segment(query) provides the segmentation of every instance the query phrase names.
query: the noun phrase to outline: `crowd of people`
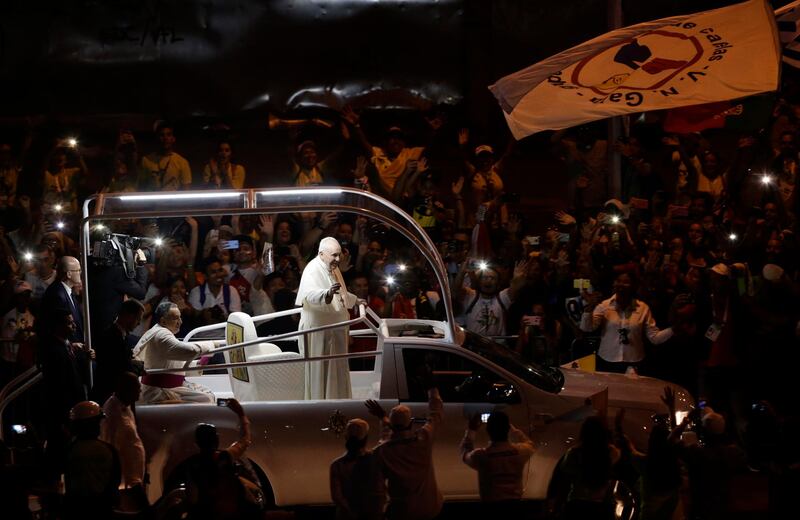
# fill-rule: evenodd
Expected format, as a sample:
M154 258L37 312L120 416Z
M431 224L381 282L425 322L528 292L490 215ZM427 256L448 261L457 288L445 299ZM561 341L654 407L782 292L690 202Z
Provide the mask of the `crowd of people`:
M364 128L361 115L347 106L337 120L275 121L272 128L289 128L290 163L283 186L349 185L377 193L402 207L434 239L448 271L450 294L443 291L419 252L386 226L343 212L124 220L108 224L115 233L164 241L140 257L127 276L108 267L80 264L77 233L81 200L95 192L199 190L254 187L245 167L236 160L234 138L222 138L201 171L177 152L176 130L168 121L157 124L158 150L140 154L135 131L121 128L103 173L88 169L81 142L60 137L46 152L30 127L18 146L8 139L0 144L0 316L0 384L38 363L43 371L47 419L39 426L51 452L64 456L70 438L64 433L72 407L90 397L106 407L124 373L142 375L148 362L132 355L157 333L177 342L195 327L222 322L236 310L255 315L294 308L303 271L316 256L321 239L332 237L342 248L338 266L348 291L384 318L443 318L443 299L451 296L458 322L468 330L496 339L527 362L555 367L595 351L597 370L654 376L681 385L724 421L721 434L747 448L751 468L789 474L797 471L797 451L776 441L798 432L798 412L789 381L800 358L799 256L800 195L796 189L800 150L800 100L786 84L767 127L746 132L666 133L656 115L631 123L626 137L613 144L592 125L551 134L545 153L561 158L570 197L548 223L535 220L507 185L521 186L543 174L512 168L524 151L474 139L467 129L452 129L444 112L424 118L428 135L414 135L394 125L379 135ZM608 196L608 155L612 148L622 156L620 196ZM323 158L319 144L302 132L307 127L323 128L338 150ZM289 316L259 326L261 336L297 329L297 319ZM92 323L84 322L83 276L89 276L94 287L87 296ZM37 404L12 408L13 423L24 423ZM214 348L195 344L177 364ZM369 350L371 343L352 338L349 351ZM587 445L603 435L586 425ZM82 342L88 326L94 339L91 350ZM481 468L480 455L471 455L466 463ZM351 367L362 367L370 361L351 360ZM620 442L621 452L637 455Z

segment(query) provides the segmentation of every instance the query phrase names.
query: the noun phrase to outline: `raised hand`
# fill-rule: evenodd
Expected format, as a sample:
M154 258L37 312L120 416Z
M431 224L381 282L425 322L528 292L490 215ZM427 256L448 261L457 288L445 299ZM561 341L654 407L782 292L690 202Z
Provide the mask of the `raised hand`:
M567 226L576 224L576 220L574 217L563 211L556 211L555 216L556 220L561 224Z
M342 118L350 124L354 126L358 125L360 120L359 116L353 109L350 105L345 105L342 110L341 114Z
M461 176L457 181L451 184L451 188L453 195L458 196L460 195L464 185L465 180L464 176Z
M458 142L459 146L466 146L469 141L469 131L467 128L463 128L459 130L458 135Z
M530 264L530 260L522 260L515 262L513 273L513 278L517 278L526 276Z
M370 414L382 420L387 415L385 411L381 405L377 401L369 399L371 400L366 400L364 404L367 408Z
M350 131L347 125L344 121L341 121L339 127L340 125L340 131L342 136L344 140L349 140L351 137Z
M274 228L274 215L264 214L259 216L259 230L261 233L270 237L273 236Z
M227 407L232 411L240 417L244 417L245 413L242 406L235 398L231 398L228 402Z
M356 160L356 165L353 171L355 179L360 179L366 177L366 172L368 165L367 159L363 156L358 156Z
M319 226L324 229L329 226L337 220L337 213L333 212L325 212L320 215L319 220Z

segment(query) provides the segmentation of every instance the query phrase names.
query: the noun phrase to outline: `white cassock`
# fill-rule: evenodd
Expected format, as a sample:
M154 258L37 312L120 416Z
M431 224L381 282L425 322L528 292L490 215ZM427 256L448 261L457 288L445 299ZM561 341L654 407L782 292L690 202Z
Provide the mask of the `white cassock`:
M186 361L194 359L198 354L210 352L215 349L215 343L211 341L181 342L169 329L156 324L141 337L133 351L134 358L144 362L145 371L155 369L182 369ZM214 403L214 396L211 391L197 384L185 381L185 372L177 371L171 374L154 374L142 376L141 403L155 403L165 401L181 401L201 403Z
M297 294L296 304L302 307L298 331L349 320L348 309L354 306L357 300L356 296L347 292L341 273L337 267L332 273L319 256L308 263L303 272ZM305 378L305 399L347 399L351 397L351 389L348 359L306 363ZM307 353L307 357L341 354L346 354L348 350L348 327L343 327L324 331L309 333L307 345L302 334L299 338L300 354ZM341 284L340 292L334 295L331 303L325 303L325 296L331 285L336 282Z

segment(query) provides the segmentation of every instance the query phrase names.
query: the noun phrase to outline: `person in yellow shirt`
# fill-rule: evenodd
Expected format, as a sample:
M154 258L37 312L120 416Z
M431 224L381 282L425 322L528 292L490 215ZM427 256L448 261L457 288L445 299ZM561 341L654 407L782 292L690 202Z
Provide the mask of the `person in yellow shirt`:
M218 144L216 157L213 158L205 165L203 173L203 185L208 188L215 189L229 188L240 189L244 187L246 173L244 167L240 164L234 163L232 159L233 152L231 143L227 140L223 140Z
M343 119L348 122L355 132L356 137L361 146L369 155L372 164L377 171L377 182L373 187L377 193L385 196L394 201L399 201L410 192L420 174L425 168L424 162L420 161L425 150L425 147L407 147L405 132L399 127L391 127L387 130L384 148L372 146L360 126L360 118L352 108L348 106L342 112ZM442 124L442 118L436 117L427 121L434 131L439 129Z
M161 146L160 150L143 157L141 162L140 187L154 191L176 191L182 189L190 189L192 182L192 173L188 161L174 151L175 139L172 125L162 121L157 127L156 131Z

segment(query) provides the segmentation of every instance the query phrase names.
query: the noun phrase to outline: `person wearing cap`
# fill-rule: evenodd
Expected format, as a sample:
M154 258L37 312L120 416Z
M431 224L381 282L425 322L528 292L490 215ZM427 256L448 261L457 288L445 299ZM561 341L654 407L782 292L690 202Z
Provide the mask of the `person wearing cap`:
M369 430L369 424L365 420L357 418L348 422L345 431L345 443L346 453L333 461L330 467L330 481L331 495L336 507L336 520L378 520L383 518L386 498L385 480L372 451L366 448Z
M465 166L469 175L469 180L476 202L480 204L494 199L502 194L504 186L501 176L508 158L515 145L515 140L511 139L505 152L498 160L492 146L485 144L481 144L475 147L471 162L467 157L466 147L469 141L469 130L465 128L459 131L458 141L461 148Z
M325 166L325 161L320 161L317 150L317 146L315 142L311 140L305 140L298 145L292 163L292 173L293 185L301 187L310 186L317 186L323 184L324 178L322 171Z
M139 186L152 191L176 191L182 189L190 189L192 182L192 172L188 161L183 157L174 151L175 139L173 126L167 122L161 121L156 124L155 132L160 142L160 149L143 157L141 161L141 172Z
M211 391L197 384L186 381L184 374L181 370L187 361L193 360L202 354L213 352L216 343L212 341L184 342L178 339L175 335L180 329L182 321L180 309L174 303L164 302L159 304L154 313L156 324L142 336L133 351L134 358L143 362L145 371L156 369L175 369L173 373L145 374L142 378L142 403L156 403L169 401L203 403L212 403L215 397Z
M242 189L244 186L246 174L243 165L232 162L232 147L229 140L223 140L218 143L216 157L212 158L204 167L203 174L203 184L210 189L223 189L227 188Z
M475 440L482 423L480 414L473 415L468 422L467 429L461 443L461 453L463 462L478 473L479 490L481 499L488 506L486 512L492 511L501 517L510 517L521 512L520 502L523 491L523 479L528 462L535 452L535 445L526 434L512 425L507 414L501 411L493 411L486 422L487 431L490 438L490 444L484 448L474 448ZM510 434L515 440L509 440Z
M356 304L357 298L347 291L339 266L341 255L341 246L337 240L331 237L321 239L317 257L310 261L303 272L296 298L295 304L302 307L299 330L309 329L350 320L348 310ZM335 360L306 363L305 374L305 399L348 399L352 396L348 359ZM300 351L307 357L314 357L348 353L348 330L346 326L303 335L299 341Z
M320 159L318 144L313 140L307 139L297 144L290 146L289 151L292 173L292 184L299 187L312 186L318 186L325 183L326 177L330 177L328 165L335 161L335 156L339 155L344 147L340 145L324 159ZM332 129L333 125L325 120L314 119L306 122L314 124L322 128ZM345 125L341 122L339 129L344 140L349 140L350 134ZM291 133L295 139L299 135L296 130Z
M433 445L436 433L442 421L443 405L438 389L433 384L429 367L421 366L422 373L420 384L427 389L428 399L428 415L424 425L414 430L410 407L403 405L394 406L388 416L377 401L369 400L364 403L372 415L378 417L381 421L383 429L381 441L374 450L375 457L386 479L389 499L386 517L390 520L431 520L440 514L443 502L443 496L437 485L433 464Z
M386 132L385 144L383 148L371 145L360 124L360 118L353 109L348 106L343 110L342 117L353 127L356 136L363 149L371 157L371 161L378 173L378 182L371 185L377 189L379 193L395 201L400 200L404 193L409 179L416 173L421 171L418 163L422 157L425 147L407 147L405 132L400 127L392 126Z
M65 493L65 518L69 520L87 519L100 520L112 517L113 509L118 499L118 490L121 480L121 466L116 449L111 445L99 439L101 426L104 415L100 405L92 401L82 401L71 408L69 413L70 427L73 437L67 452L64 475Z

